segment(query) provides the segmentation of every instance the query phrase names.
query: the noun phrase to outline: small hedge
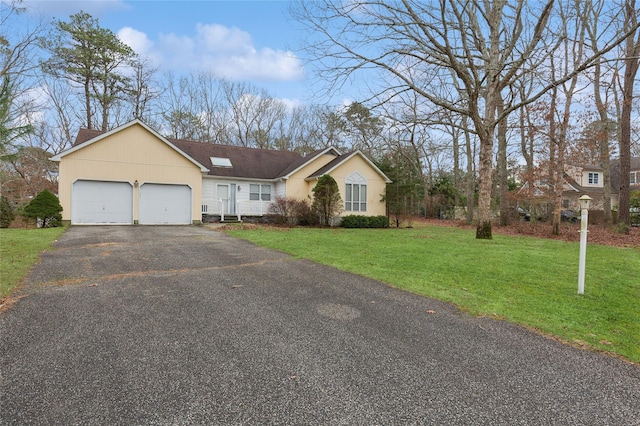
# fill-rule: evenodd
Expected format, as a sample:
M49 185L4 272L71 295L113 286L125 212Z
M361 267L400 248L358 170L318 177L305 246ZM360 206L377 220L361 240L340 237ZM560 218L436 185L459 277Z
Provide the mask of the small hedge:
M376 216L348 215L341 218L340 226L346 228L385 228L389 227L389 220L385 215Z

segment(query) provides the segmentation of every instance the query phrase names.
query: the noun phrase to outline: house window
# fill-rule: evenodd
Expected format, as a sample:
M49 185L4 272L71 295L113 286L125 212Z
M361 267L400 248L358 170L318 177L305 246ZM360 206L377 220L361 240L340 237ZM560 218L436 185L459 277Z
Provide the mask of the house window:
M633 171L635 172L630 172L630 185L634 185L640 183L640 172L637 172Z
M590 184L597 185L599 182L599 174L597 173L590 173L592 172L588 173L588 183Z
M562 202L562 206L564 209L568 209L569 207L569 200L567 199L563 199Z
M345 188L345 211L367 211L367 189L366 178L356 172L349 176L345 180L346 183Z
M254 200L271 201L271 186L267 185L251 184L250 187L250 200Z

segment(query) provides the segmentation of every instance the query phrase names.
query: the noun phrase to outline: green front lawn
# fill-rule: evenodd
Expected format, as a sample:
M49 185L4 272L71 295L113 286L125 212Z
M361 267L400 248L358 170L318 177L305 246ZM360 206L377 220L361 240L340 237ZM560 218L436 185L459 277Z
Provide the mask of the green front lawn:
M53 241L60 237L66 228L62 227L57 228L35 229L0 229L0 299L10 294L13 289L22 281L31 267L38 261L40 252L50 247Z
M476 240L474 231L450 227L428 226L420 229L284 229L280 228L232 229L227 231L230 235L347 271L383 281L395 287L453 303L474 315L487 315L531 327L574 344L618 354L640 363L640 249L618 248L592 244L587 248L585 295L577 296L579 244L537 238L494 235L493 240Z

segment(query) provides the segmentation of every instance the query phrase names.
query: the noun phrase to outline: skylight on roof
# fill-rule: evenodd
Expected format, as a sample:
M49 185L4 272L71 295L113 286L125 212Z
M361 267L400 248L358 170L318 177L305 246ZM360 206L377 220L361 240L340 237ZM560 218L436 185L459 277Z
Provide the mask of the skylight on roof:
M211 162L214 167L232 167L232 164L229 158L217 157L210 157Z

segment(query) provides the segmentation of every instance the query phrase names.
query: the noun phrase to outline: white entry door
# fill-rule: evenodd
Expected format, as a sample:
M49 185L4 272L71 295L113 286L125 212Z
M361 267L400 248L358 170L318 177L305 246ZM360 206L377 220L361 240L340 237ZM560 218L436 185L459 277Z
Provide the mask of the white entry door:
M118 182L79 180L73 183L72 192L72 201L71 224L133 224L133 189L131 184L127 182Z
M222 214L236 214L236 184L218 184L216 191L216 199L218 206L217 210L223 209ZM220 204L222 199L222 205Z
M223 184L217 184L217 195L216 200L220 203L221 214L230 214L229 203L229 185Z
M146 183L140 186L139 203L139 224L163 224L180 225L191 224L191 209L192 199L191 188L186 185L158 184Z

